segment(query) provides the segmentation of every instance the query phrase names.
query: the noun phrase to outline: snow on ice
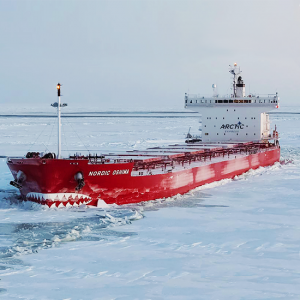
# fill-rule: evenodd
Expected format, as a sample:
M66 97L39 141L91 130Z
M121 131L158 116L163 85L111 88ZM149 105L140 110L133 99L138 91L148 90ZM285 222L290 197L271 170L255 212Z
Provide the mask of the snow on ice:
M184 195L121 207L100 203L98 208L90 208L85 205L61 209L57 208L52 209L28 202L20 202L17 191L9 185L11 175L7 167L5 158L0 159L0 280L0 299L189 299L300 299L299 281L300 259L299 229L300 159L299 136L300 114L270 115L280 132L281 140L282 162L270 167L250 171L232 180L225 180L195 189ZM189 127L198 128L198 120L194 114L187 119L183 113L171 118L166 114L156 118L120 118L116 116L102 119L96 117L63 119L63 137L65 154L89 150L93 153L98 149L115 150L142 149L182 141ZM23 155L28 151L56 151L55 118L6 118L2 117L0 129L0 155Z

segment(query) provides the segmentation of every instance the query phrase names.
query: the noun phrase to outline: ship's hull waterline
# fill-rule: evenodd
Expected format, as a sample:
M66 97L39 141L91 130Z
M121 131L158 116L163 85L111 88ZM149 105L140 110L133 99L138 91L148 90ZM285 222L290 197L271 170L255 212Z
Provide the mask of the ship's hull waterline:
M183 164L180 170L170 170L166 172L141 175L134 171L134 162L93 164L87 159L76 159L8 158L8 165L16 181L20 170L25 177L20 188L20 192L23 199L54 207L66 207L84 204L93 206L97 206L99 200L108 204L115 203L119 205L170 197L179 194L183 194L199 186L224 179L233 178L250 170L272 165L280 160L280 147L275 145L252 154L248 153L236 155L232 154L227 156L212 158L202 161ZM80 190L76 191L77 181L73 176L79 172L83 175L85 185Z

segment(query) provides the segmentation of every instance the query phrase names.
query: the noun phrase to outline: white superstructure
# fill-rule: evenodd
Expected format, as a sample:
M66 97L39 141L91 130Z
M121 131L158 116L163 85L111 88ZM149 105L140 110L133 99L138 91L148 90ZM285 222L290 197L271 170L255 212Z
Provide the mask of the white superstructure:
M185 108L199 112L202 116L202 128L198 130L202 131L202 136L201 138L203 142L220 142L229 141L236 142L257 141L274 139L273 133L270 132L270 124L267 112L272 110L278 108L279 100L278 94L269 94L263 97L251 94L245 97L245 85L240 74L240 68L235 64L230 69L230 73L233 74L233 93L229 96L225 97L221 97L214 92L213 97L204 97L197 95L185 94Z

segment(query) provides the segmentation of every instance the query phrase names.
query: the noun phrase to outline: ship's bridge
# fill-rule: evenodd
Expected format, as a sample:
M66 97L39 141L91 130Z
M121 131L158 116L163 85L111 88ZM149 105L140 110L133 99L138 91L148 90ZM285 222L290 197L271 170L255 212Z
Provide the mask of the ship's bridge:
M215 84L212 86L214 90L213 97L206 97L194 94L185 94L185 108L195 111L200 113L202 117L200 123L200 134L202 142L224 142L228 141L235 142L258 141L273 139L274 135L270 128L268 112L279 107L279 100L278 93L263 95L258 95L250 94L245 97L245 85L241 76L238 76L241 72L236 64L230 69L230 73L234 75L233 82L233 95L220 97L217 93Z
M226 97L205 97L200 95L194 94L185 94L185 108L190 108L190 106L215 106L215 104L227 104L238 105L251 104L251 106L257 105L262 106L269 106L275 109L278 104L279 98L277 93L275 94L269 94L265 96L263 95L255 96L257 95L249 95L246 97L240 98Z

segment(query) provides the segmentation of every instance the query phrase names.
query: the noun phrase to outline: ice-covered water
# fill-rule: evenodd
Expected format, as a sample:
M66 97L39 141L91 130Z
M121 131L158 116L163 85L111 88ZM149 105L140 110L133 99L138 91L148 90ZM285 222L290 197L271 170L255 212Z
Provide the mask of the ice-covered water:
M67 209L50 209L29 203L20 203L17 191L8 184L11 177L4 158L0 158L0 299L212 299L300 299L300 220L300 147L300 114L280 114L271 116L271 120L276 123L281 136L282 162L270 167L255 170L231 180L226 180L196 189L185 195L122 207L113 206L103 209L82 207ZM143 149L150 146L161 145L182 141L190 126L198 129L198 119L193 115L187 118L177 114L172 117L167 113L164 117L104 117L68 118L63 120L64 148L71 152L88 149L92 152L97 149L114 150ZM0 117L0 155L22 155L29 150L55 151L56 134L55 119L51 118Z

